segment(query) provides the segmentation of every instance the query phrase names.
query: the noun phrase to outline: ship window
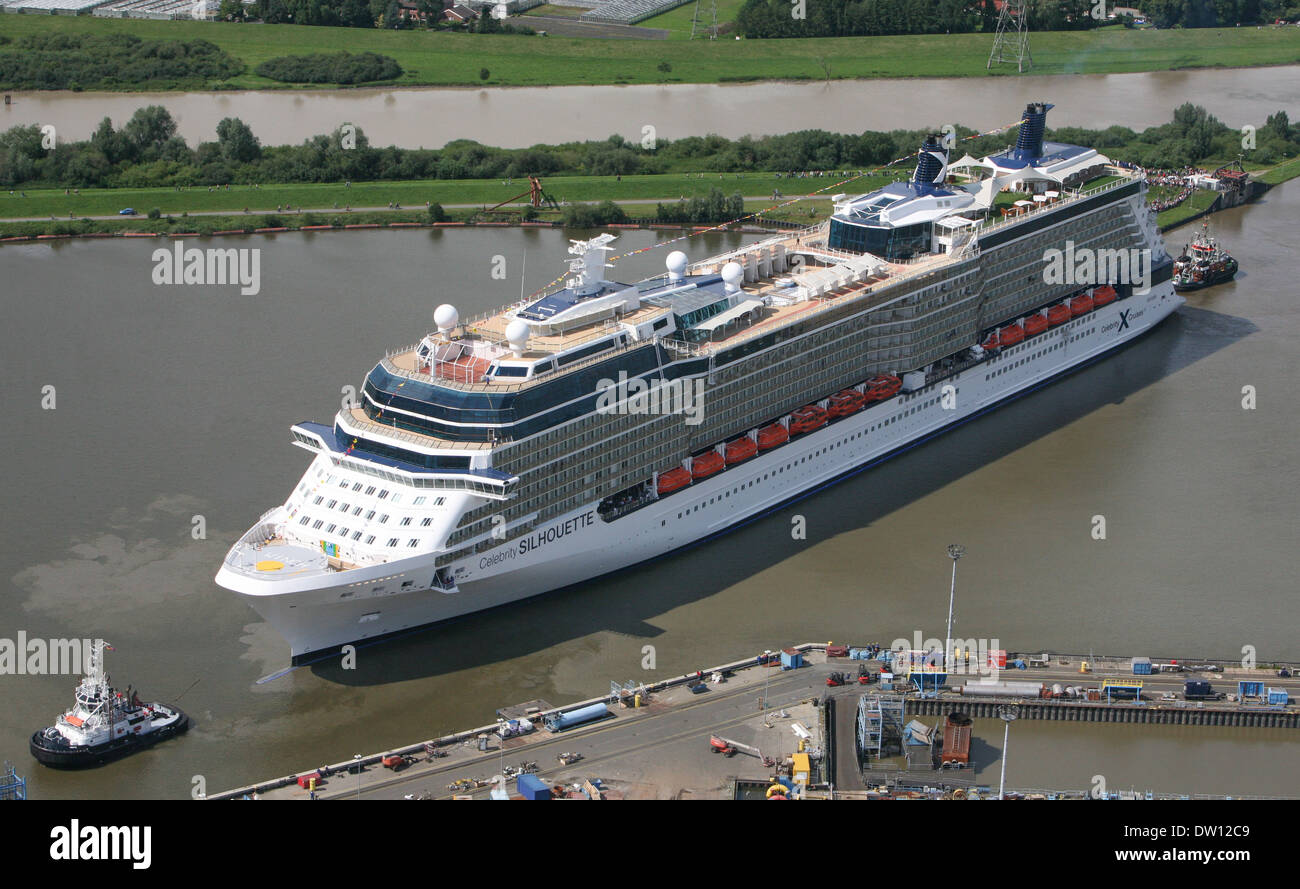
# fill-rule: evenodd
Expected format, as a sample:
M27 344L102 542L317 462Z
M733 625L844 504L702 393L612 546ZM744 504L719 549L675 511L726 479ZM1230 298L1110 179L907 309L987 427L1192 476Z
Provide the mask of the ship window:
M344 503L339 507L341 512L347 512L350 507L350 504Z
M421 527L430 527L432 519L427 517L422 520Z
M408 516L407 517L403 517L400 524L404 527L410 525L412 518Z
M361 535L361 531L354 531L351 538L355 541L360 539Z
M343 488L347 488L348 484L347 480L345 478L344 480L340 482L340 487Z
M355 516L360 515L363 509L359 506L353 508L352 513Z
M389 515L386 514L381 516L379 520L381 524L382 523L387 523L388 519L389 519Z
M327 533L333 533L338 526L335 524L330 524L326 529Z
M323 520L317 520L312 524L313 529L317 529L321 528L323 524Z
M367 522L375 517L376 512L372 510L367 512L366 517Z
M391 538L386 545L389 547L396 547L398 540L397 538Z
M323 496L318 496L314 498L313 504L318 505L323 502Z
M445 497L439 497L435 499L434 505L437 506L443 505L445 502Z
M423 496L419 496L413 501L413 505L417 506L421 505L425 502L427 498Z
M355 483L352 487L353 492L360 491L362 488L361 483Z
M388 497L389 491L385 489L379 493L379 499L384 499Z
M408 547L413 548L418 546L419 541L415 538L409 540Z
M369 535L364 542L368 545L373 544L376 539L374 535Z
M306 525L310 520L310 516L304 515L300 521L300 525Z
M373 495L376 489L374 486L370 486L365 490L366 495Z

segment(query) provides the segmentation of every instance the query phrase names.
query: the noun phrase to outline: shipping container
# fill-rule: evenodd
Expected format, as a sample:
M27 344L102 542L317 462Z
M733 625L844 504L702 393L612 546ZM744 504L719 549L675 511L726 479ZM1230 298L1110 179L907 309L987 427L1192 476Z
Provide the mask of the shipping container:
M517 781L517 791L527 800L550 800L552 797L551 788L535 775L526 773L518 776Z
M988 653L988 666L1000 669L1005 669L1007 662L1007 654L1006 650L990 650Z
M1184 684L1184 698L1190 700L1205 699L1214 695L1211 683L1205 680L1187 680Z
M1280 687L1269 687L1267 691L1267 703L1271 705L1279 705L1286 706L1289 702L1289 695L1287 689Z
M841 658L849 656L849 650L846 646L838 645L829 645L826 649L826 656Z
M1134 657L1131 661L1132 675L1151 675L1153 671L1152 664L1150 658L1144 657Z
M941 763L944 768L965 768L969 763L969 754L971 738L971 718L965 714L960 712L953 712L945 719Z

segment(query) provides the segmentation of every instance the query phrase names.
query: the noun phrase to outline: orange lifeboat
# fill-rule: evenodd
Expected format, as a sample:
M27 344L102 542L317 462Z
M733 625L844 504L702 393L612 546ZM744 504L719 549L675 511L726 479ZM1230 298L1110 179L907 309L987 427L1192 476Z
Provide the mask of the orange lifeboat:
M1094 302L1091 296L1085 295L1076 296L1070 300L1070 307L1072 316L1078 317L1087 313L1094 308Z
M725 464L723 456L716 451L711 450L693 458L692 463L691 475L694 480L700 480L708 477L723 469Z
M882 374L874 377L867 381L866 399L870 402L881 401L891 398L901 389L902 381L898 377L886 374Z
M830 397L829 415L834 418L843 417L860 410L866 403L866 395L854 389L846 389Z
M999 348L1000 344L997 333L993 332L981 345L985 351L990 351Z
M1002 329L999 333L998 337L1000 345L1004 347L1012 346L1019 343L1025 339L1025 330L1018 324L1014 324Z
M1063 303L1051 306L1048 310L1047 315L1047 320L1050 326L1056 326L1068 322L1071 318L1071 312L1068 305Z
M753 439L745 436L726 443L724 450L724 462L729 466L751 458L757 454L758 446Z
M1026 337L1033 336L1043 332L1048 328L1048 321L1042 314L1034 314L1025 318L1023 322L1023 329Z
M1102 285L1094 290L1092 297L1095 308L1100 308L1115 301L1117 294L1115 288L1110 285Z
M658 475L657 491L660 496L664 496L680 489L690 484L692 479L690 473L684 468L679 466Z
M828 411L816 406L808 405L793 411L791 415L790 434L795 435L805 433L819 428L828 422Z
M759 430L757 443L759 450L768 450L786 442L789 438L789 434L785 427L779 423L774 423Z

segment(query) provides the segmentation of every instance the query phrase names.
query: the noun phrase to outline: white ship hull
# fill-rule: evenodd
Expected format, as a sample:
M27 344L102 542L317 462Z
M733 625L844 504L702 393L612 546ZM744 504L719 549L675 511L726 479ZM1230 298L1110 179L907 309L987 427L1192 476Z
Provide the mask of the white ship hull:
M1012 397L1093 360L1152 329L1184 302L1168 281L1049 330L1003 352L999 359L980 363L917 392L902 395L839 420L674 493L609 523L598 517L595 502L542 524L526 535L451 565L454 586L448 591L432 584L436 552L302 579L300 583L253 584L226 566L216 580L237 592L289 641L296 662L347 644L396 633L547 592L639 563L717 534L983 412ZM954 387L955 404L943 398L946 386Z

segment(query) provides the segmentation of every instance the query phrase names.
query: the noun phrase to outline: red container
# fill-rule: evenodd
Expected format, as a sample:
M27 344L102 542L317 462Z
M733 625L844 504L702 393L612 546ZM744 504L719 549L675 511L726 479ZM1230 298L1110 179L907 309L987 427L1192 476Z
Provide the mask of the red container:
M318 787L322 782L319 771L299 776L296 782L300 788L307 789L314 778Z
M989 652L989 666L1001 669L1005 669L1007 660L1007 652L1004 650L993 650Z
M826 648L826 653L827 657L833 657L842 658L848 656L848 646L832 645Z

